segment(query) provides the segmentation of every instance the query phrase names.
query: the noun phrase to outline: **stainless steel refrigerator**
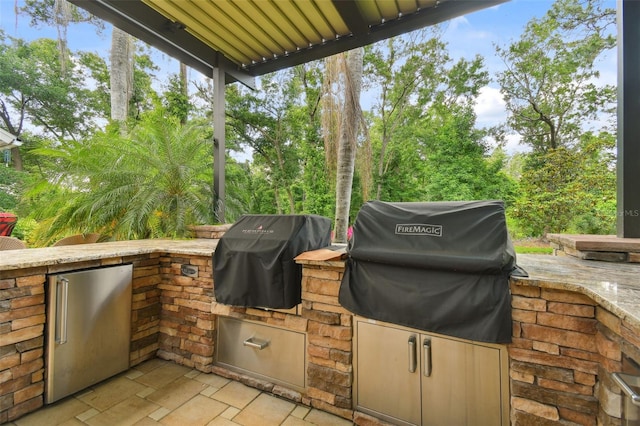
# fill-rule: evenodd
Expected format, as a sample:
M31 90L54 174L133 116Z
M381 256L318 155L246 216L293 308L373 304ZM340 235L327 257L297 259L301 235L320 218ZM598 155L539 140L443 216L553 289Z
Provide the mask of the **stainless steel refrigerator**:
M129 365L132 287L132 265L120 265L114 266L52 275L48 277L48 290L46 387L45 402L48 404L88 387L127 369Z

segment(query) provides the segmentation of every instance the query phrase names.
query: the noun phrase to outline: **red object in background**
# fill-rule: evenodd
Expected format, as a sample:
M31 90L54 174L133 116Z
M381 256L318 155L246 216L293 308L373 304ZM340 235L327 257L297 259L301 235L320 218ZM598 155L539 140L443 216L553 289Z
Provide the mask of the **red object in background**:
M11 213L0 212L0 236L10 236L17 221L17 216Z

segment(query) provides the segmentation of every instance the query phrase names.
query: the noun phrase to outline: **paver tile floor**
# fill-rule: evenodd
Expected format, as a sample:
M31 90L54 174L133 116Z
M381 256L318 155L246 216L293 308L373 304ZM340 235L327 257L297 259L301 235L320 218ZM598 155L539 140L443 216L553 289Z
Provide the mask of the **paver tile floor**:
M163 360L153 359L88 389L50 405L44 407L9 424L16 426L84 425L99 426L149 425L182 426L302 426L309 425L332 426L345 426L353 423L340 417L283 399L213 374L204 373Z

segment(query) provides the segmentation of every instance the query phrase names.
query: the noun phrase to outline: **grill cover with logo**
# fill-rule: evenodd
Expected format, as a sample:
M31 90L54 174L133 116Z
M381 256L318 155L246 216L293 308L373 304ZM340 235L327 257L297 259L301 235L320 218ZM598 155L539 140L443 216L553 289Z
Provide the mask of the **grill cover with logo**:
M331 221L325 217L313 215L244 215L221 238L213 255L214 275L214 289L216 300L224 304L249 307L278 308L291 308L301 302L301 266L295 263L294 258L301 253L330 245Z
M507 231L503 203L498 201L440 202L418 203L390 203L374 201L365 204L357 215L348 249L349 256L339 295L339 302L352 312L370 318L471 340L496 343L510 342L512 330L509 278L513 272L522 273L517 267L515 254Z

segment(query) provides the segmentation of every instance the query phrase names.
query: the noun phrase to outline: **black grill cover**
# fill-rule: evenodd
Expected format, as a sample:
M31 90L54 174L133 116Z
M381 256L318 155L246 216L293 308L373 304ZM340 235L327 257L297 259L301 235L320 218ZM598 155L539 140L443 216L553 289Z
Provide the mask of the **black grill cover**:
M214 275L214 289L216 300L221 303L230 305L250 307L279 308L291 308L301 302L301 266L296 264L293 259L301 253L330 245L331 222L329 218L313 215L244 215L221 238L213 255Z
M371 318L476 341L500 343L510 342L512 330L509 277L516 269L516 257L507 231L503 203L499 201L407 203L390 203L375 201L365 204L357 215L348 249L349 256L339 295L339 302L352 312Z

